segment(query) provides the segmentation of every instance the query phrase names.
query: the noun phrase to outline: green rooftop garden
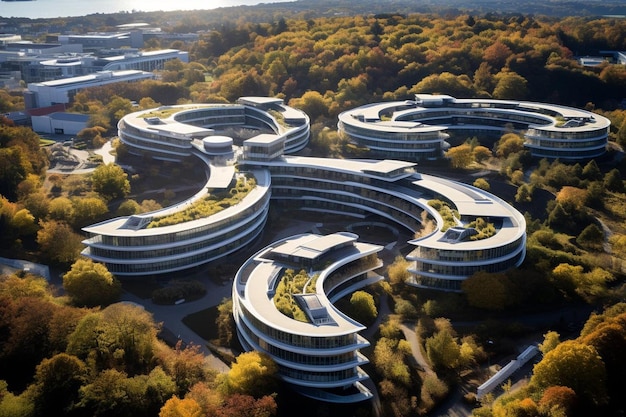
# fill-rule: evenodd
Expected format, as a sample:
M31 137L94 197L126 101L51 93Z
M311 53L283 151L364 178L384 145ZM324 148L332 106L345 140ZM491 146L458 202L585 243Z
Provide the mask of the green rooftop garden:
M316 282L318 275L310 277L306 271L302 270L297 273L292 269L286 269L276 289L273 301L277 309L286 316L298 321L305 322L309 321L305 312L301 309L293 295L296 294L315 293L316 289Z
M238 175L233 181L229 189L211 193L203 199L197 201L189 207L179 212L169 215L157 218L150 222L147 227L152 228L174 225L211 216L242 201L256 186L256 179L250 174Z

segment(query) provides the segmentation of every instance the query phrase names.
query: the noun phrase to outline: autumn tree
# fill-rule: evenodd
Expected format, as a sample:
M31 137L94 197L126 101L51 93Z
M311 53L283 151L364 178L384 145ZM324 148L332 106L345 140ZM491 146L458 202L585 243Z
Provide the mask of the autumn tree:
M406 340L383 337L376 342L374 350L374 364L378 372L386 379L406 388L410 385L411 378L410 369L406 362L407 355L411 355L410 344L408 347Z
M606 382L606 372L605 365L594 347L572 340L561 343L545 355L541 361L534 368L531 383L541 389L546 389L553 386L566 386L573 390L586 407L595 407L606 403L607 399Z
M486 48L484 49L483 56L484 61L493 68L497 70L501 69L505 65L506 61L512 54L511 49L506 45L500 41L496 41Z
M582 231L576 239L576 242L583 247L587 249L596 250L602 250L604 241L605 238L604 233L598 226L594 224L590 224Z
M212 374L206 363L204 354L200 351L199 346L193 344L183 347L179 341L173 350L163 345L156 354L163 368L172 378L176 385L176 392L179 396L183 396L189 391L191 387L200 382L207 380Z
M525 99L528 94L527 80L517 73L508 71L503 71L495 75L496 83L493 93L493 97L497 99Z
M61 415L70 415L74 406L78 403L80 396L79 388L88 381L88 369L84 362L74 356L63 353L59 353L51 358L43 360L37 367L34 382L31 388L31 392L34 396L35 414L43 416L52 414Z
M505 133L499 140L496 145L496 155L500 158L508 158L511 154L521 152L524 148L524 141L520 135L513 133Z
M121 294L121 284L108 270L104 264L94 262L90 259L79 259L72 265L71 270L63 275L63 286L75 305L91 307L103 305L105 306L117 300Z
M181 399L175 395L167 400L159 412L159 417L203 417L203 411L199 404L195 400L188 398Z
M472 150L469 144L465 143L458 146L450 148L445 154L446 157L450 159L450 162L453 168L462 169L466 168L474 162Z
M73 206L72 202L69 198L62 196L51 199L49 206L48 215L51 220L62 221L69 223L71 222L73 215Z
M492 310L502 310L511 303L510 283L505 274L499 273L491 273L480 271L474 274L462 282L461 287L470 305L477 308Z
M218 331L219 342L224 346L229 346L233 339L235 331L235 325L232 313L233 311L232 298L224 298L218 307L218 316L216 319L216 323Z
M544 334L544 341L538 346L543 355L545 355L556 347L560 342L560 336L558 332L550 331Z
M49 259L55 262L64 263L70 263L74 261L78 258L83 247L82 243L83 237L75 232L66 222L52 220L40 222L40 228L37 233L37 242L43 254Z
M350 299L351 311L354 319L363 323L370 323L377 317L378 313L373 296L369 293L364 291L357 291L352 294Z
M274 393L276 389L278 367L267 354L256 351L250 351L239 355L229 371L223 378L220 386L223 391L229 395L237 394L250 395L255 398L259 398Z
M0 336L0 367L3 380L7 380L11 386L21 387L31 379L36 366L45 358L53 355L49 341L49 327L56 310L60 308L51 300L46 298L20 297L12 300L5 295L0 297L2 305L0 309L0 326L3 330Z
M617 192L623 193L625 189L624 182L620 173L618 169L613 169L607 173L604 177L604 184L607 190ZM625 132L626 134L626 127Z
M577 396L574 390L566 386L551 386L545 390L538 404L539 410L543 415L554 416L562 415L567 416L571 415L574 411L577 403Z
M459 345L449 330L443 329L435 333L432 337L427 338L425 343L427 356L431 364L434 368L439 370L450 369L456 369L459 365L461 351Z
M108 213L108 208L105 202L101 198L95 197L75 197L72 198L73 208L73 215L72 226L78 229L97 222L103 219L104 215Z
M113 163L108 163L97 167L92 174L91 178L94 191L98 192L102 196L107 200L112 199L125 197L130 191L130 183L127 175L120 166Z
M85 143L88 147L93 148L98 148L102 146L107 140L103 137L106 131L105 127L99 126L85 128L78 132L76 138Z
M387 269L387 275L391 284L394 286L397 286L405 282L410 278L410 274L408 270L409 264L405 257L399 256L394 259L394 261Z

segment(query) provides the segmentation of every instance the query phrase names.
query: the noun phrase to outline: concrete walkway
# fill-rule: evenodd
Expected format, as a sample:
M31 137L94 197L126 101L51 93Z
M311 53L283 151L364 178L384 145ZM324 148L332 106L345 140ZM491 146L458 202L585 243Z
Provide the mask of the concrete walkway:
M208 292L200 299L175 305L161 305L153 303L150 299L143 299L125 291L120 301L126 301L141 305L152 314L156 323L161 323L164 330L170 333L187 344L192 344L200 347L200 351L206 355L208 361L212 368L222 372L227 372L230 368L217 357L211 353L207 346L208 341L204 339L184 324L182 320L189 315L219 305L224 298L229 298L231 294L231 284L221 285L211 282L208 278L203 282ZM206 326L216 326L215 323L206 322Z

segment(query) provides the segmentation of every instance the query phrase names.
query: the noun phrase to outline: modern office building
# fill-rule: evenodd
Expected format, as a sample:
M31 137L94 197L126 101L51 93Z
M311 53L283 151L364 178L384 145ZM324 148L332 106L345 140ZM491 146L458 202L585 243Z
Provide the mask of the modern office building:
M82 253L99 262L105 263L111 272L120 276L136 276L158 274L187 269L225 256L249 244L263 230L269 209L271 177L266 169L237 170L235 166L235 151L232 138L222 135L224 127L239 127L248 133L255 132L261 137L268 136L280 143L281 153L302 149L308 143L309 131L308 117L303 113L283 105L282 100L250 97L239 99L242 104L228 105L196 105L168 106L130 114L121 119L118 126L120 138L130 152L139 155L149 155L156 159L179 162L193 156L206 167L207 181L197 194L188 200L156 212L109 220L83 229L90 236L84 242L87 247ZM241 201L213 215L163 226L160 219L185 210L205 198L221 198L231 196L233 180L245 179L244 171L252 177L254 186Z
M63 78L68 78L106 71L117 71L134 70L150 72L163 69L166 62L177 59L185 63L189 62L188 52L171 49L144 51L133 49L128 49L123 52L109 56L98 56L91 54L74 54L58 55L45 60L38 60L36 68L31 69L31 77L37 77L41 82Z
M128 146L130 152L137 155L149 154L154 158L173 161L178 161L192 154L192 141L215 135L224 135L225 130L235 128L248 131L251 140L255 138L262 139L266 134L280 141L284 153L293 153L303 149L307 145L310 134L309 119L305 113L285 105L281 99L258 97L241 97L236 104L206 104L171 106L165 106L155 109L133 113L122 118L118 125L118 131L121 141Z
M82 242L87 246L82 255L107 265L110 272L118 276L150 276L188 269L226 256L246 246L261 233L266 222L270 199L270 177L266 169L246 172L236 171L234 165L215 165L206 157L198 153L199 158L206 164L208 180L197 194L185 201L159 211L112 219L83 229L90 237ZM193 210L195 204L212 199L221 201L240 191L241 187L248 188L245 196L239 201L207 216L189 216L179 221L167 219L186 210ZM239 181L241 185L233 186L234 181Z
M76 77L38 83L32 83L28 84L28 90L24 95L26 107L28 109L46 107L58 104L70 104L77 92L87 88L125 82L133 82L155 78L154 74L147 72L135 70L127 70L125 71L108 71Z
M234 279L232 296L234 317L240 342L246 350L256 350L268 354L278 366L280 377L304 395L329 402L350 403L371 399L372 393L361 383L369 376L359 367L369 361L358 351L370 344L358 333L366 327L337 310L333 303L343 296L383 279L373 271L383 265L376 255L383 247L360 242L357 235L345 231L328 235L304 234L289 237L274 243L258 252L241 266ZM281 281L289 279L294 280L293 275L299 273L303 286L290 294L282 290ZM290 305L289 311L281 306Z
M269 161L245 160L239 162L244 166L269 168L272 179L272 199L281 207L349 215L361 220L370 215L378 216L396 224L418 237L409 241L415 248L407 257L410 263L411 284L420 287L460 292L462 281L478 271L501 272L520 265L525 257L526 225L524 216L506 202L483 190L464 184L416 172L414 163L390 160L353 160L286 156ZM455 224L448 227L434 202L443 201L455 212ZM489 224L496 232L488 236L478 234L472 225L477 221Z
M338 126L340 134L345 135L354 143L369 150L371 156L403 159L415 161L440 158L448 145L445 141L454 136L460 143L473 136L494 141L510 129L524 136L526 146L534 157L572 161L582 161L601 156L606 152L610 123L609 119L594 113L569 107L542 103L485 99L458 99L445 95L417 94L413 100L371 104L340 113Z
M460 291L462 281L477 271L501 272L521 264L525 255L526 234L524 217L515 209L494 195L471 186L416 172L415 163L395 160L345 160L284 155L304 148L309 132L308 118L299 111L285 107L281 100L246 96L234 105L211 105L205 104L163 107L127 115L119 123L119 136L131 153L171 161L180 161L193 155L207 166L208 183L204 188L215 189L214 178L226 178L217 182L224 188L233 180L235 162L240 171L254 173L258 190L246 197L246 205L231 207L215 216L165 227L145 228L152 220L165 214L161 212L112 220L83 229L90 234L84 254L105 264L117 275L148 275L183 269L216 259L242 247L258 234L265 222L270 196L278 206L354 216L359 221L369 216L379 216L403 228L416 237L408 242L416 247L407 258L410 262L411 284L422 287L454 291ZM223 134L233 125L249 133L249 138L233 138ZM440 208L442 204L454 213L453 225L445 221ZM190 202L184 202L164 212L181 210ZM488 225L491 233L482 233L478 224ZM226 244L218 252L214 251L221 238Z

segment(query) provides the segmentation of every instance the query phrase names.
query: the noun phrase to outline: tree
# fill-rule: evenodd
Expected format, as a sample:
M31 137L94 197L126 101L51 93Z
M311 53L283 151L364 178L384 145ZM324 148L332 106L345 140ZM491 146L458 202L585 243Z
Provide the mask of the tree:
M102 199L97 197L84 197L80 198L76 197L72 199L74 210L74 214L72 224L77 229L96 222L102 219L105 214L108 213L108 207Z
M79 256L83 246L82 243L83 238L79 234L75 233L67 223L59 221L52 220L41 222L36 241L39 245L42 252L51 260L55 262L68 263L75 261Z
M511 154L521 152L524 148L524 141L518 134L512 133L505 133L499 140L496 145L496 156L500 158L508 158Z
M607 400L606 389L606 372L605 365L594 347L582 344L576 341L569 340L561 343L545 355L543 359L534 367L531 383L543 390L553 386L565 386L571 388L581 400L587 408L605 404Z
M591 159L584 167L582 172L583 178L588 179L586 180L594 181L602 179L602 173L599 168L595 160L596 159Z
M474 147L473 148L472 153L474 158L476 162L481 163L488 159L492 157L492 152L488 148L484 146L479 145Z
M433 336L426 339L426 352L431 365L436 369L442 370L445 369L455 369L459 366L460 352L461 354L460 347L449 330L444 329L439 331Z
M0 194L11 200L16 200L18 192L17 191L18 184L25 179L29 171L27 158L27 154L18 147L11 147L9 148L0 148Z
M158 355L163 368L176 384L176 393L181 396L188 392L191 387L200 382L206 380L211 373L205 361L205 356L200 350L199 346L192 344L182 348L180 341L173 349L163 346L159 351Z
M399 340L383 337L378 340L374 349L374 363L377 370L383 377L400 385L406 387L410 385L410 370L405 361L404 353L399 349Z
M557 193L556 200L558 202L564 207L572 207L579 211L582 208L586 201L588 192L584 189L570 186L563 186L559 192Z
M376 318L378 314L374 299L370 293L363 291L357 291L352 294L350 300L351 310L356 320L363 323L370 323Z
M121 285L117 279L109 272L104 264L96 263L89 259L78 259L72 266L70 270L63 277L63 286L75 305L91 307L98 306L105 306L117 300L121 294Z
M20 236L26 236L33 235L37 230L37 225L35 221L35 217L30 213L30 211L24 208L17 211L14 215L11 221L12 225L18 232Z
M73 213L73 206L72 202L69 198L65 197L58 197L51 200L49 206L48 214L50 219L59 221L63 221L69 223L72 221Z
M485 49L483 53L483 57L484 61L492 67L498 70L504 66L507 60L512 54L511 49L500 41L496 41Z
M452 167L459 169L463 169L468 167L474 160L471 148L469 144L465 143L458 146L450 148L445 154L446 157L450 159Z
M598 250L602 249L604 241L604 233L598 226L594 224L590 224L580 233L576 240L577 243L583 247L594 250Z
M0 335L0 367L4 379L12 386L20 387L30 382L36 366L45 358L52 356L56 352L52 352L49 340L49 325L56 310L60 308L52 301L46 298L20 297L11 301L6 295L0 298L2 305L0 309L0 327L3 331Z
M140 206L134 199L129 199L124 201L120 204L116 213L117 216L130 216L136 214L140 212Z
M91 175L93 189L106 199L124 198L130 191L130 183L128 179L128 176L121 167L113 163L110 163L98 166Z
M260 398L265 395L274 393L276 388L278 367L268 355L257 351L252 351L240 354L231 368L221 386L229 395L236 394L250 395L256 398Z
M573 389L565 386L551 386L545 390L538 404L539 410L543 415L556 416L562 415L567 416L571 415L577 403L577 396Z
M49 359L45 359L37 366L33 388L35 408L36 414L41 415L68 415L79 400L79 388L87 381L88 373L87 367L81 360L74 356L63 353L60 353Z
M227 397L222 406L217 410L216 417L232 417L236 416L247 417L268 417L275 416L277 411L277 405L273 396L267 395L257 399L249 395L235 394Z
M534 186L527 184L522 184L522 185L518 187L515 197L515 201L519 203L529 203L532 201L532 197L534 192Z
M316 91L308 91L298 99L293 99L289 102L290 106L298 108L305 112L309 117L312 122L321 117L328 117L328 105L322 95Z
M525 99L528 93L527 80L523 77L515 72L503 71L494 76L497 81L493 93L493 97L497 99Z
M410 274L408 270L409 264L407 260L403 256L399 256L395 258L393 263L388 267L387 271L387 275L391 284L395 286L405 282L410 278Z
M473 80L475 89L479 92L491 93L495 85L494 77L492 72L493 68L486 62L481 62L478 68L474 73Z
M440 73L428 75L410 89L410 92L421 93L444 94L449 94L456 97L472 97L475 93L471 79L466 75L456 75L445 71Z
M619 170L614 168L605 175L604 180L604 184L607 190L615 192L623 193L625 189L623 180ZM624 129L626 135L626 125Z
M502 310L513 300L510 300L511 295L509 289L510 284L506 275L499 273L491 273L480 271L474 274L462 282L461 287L470 305L477 308L492 310Z
M126 416L132 416L133 400L137 399L130 391L131 386L126 374L115 369L107 369L97 374L90 383L85 385L80 389L81 399L77 407L87 415L102 417L113 415Z
M4 276L0 281L0 295L6 296L14 300L21 297L38 298L45 298L48 294L48 283L45 278L35 275L28 274L25 276L19 276L14 274Z
M544 339L543 343L539 344L539 349L544 356L549 352L555 348L560 342L560 334L554 331L550 331L544 334Z
M220 343L224 346L229 346L232 340L235 330L235 325L232 313L232 298L224 298L218 307L218 315L216 322L218 329L218 335Z
M159 417L201 417L204 415L201 407L195 400L188 398L181 399L175 395L166 401L166 402L159 412Z

